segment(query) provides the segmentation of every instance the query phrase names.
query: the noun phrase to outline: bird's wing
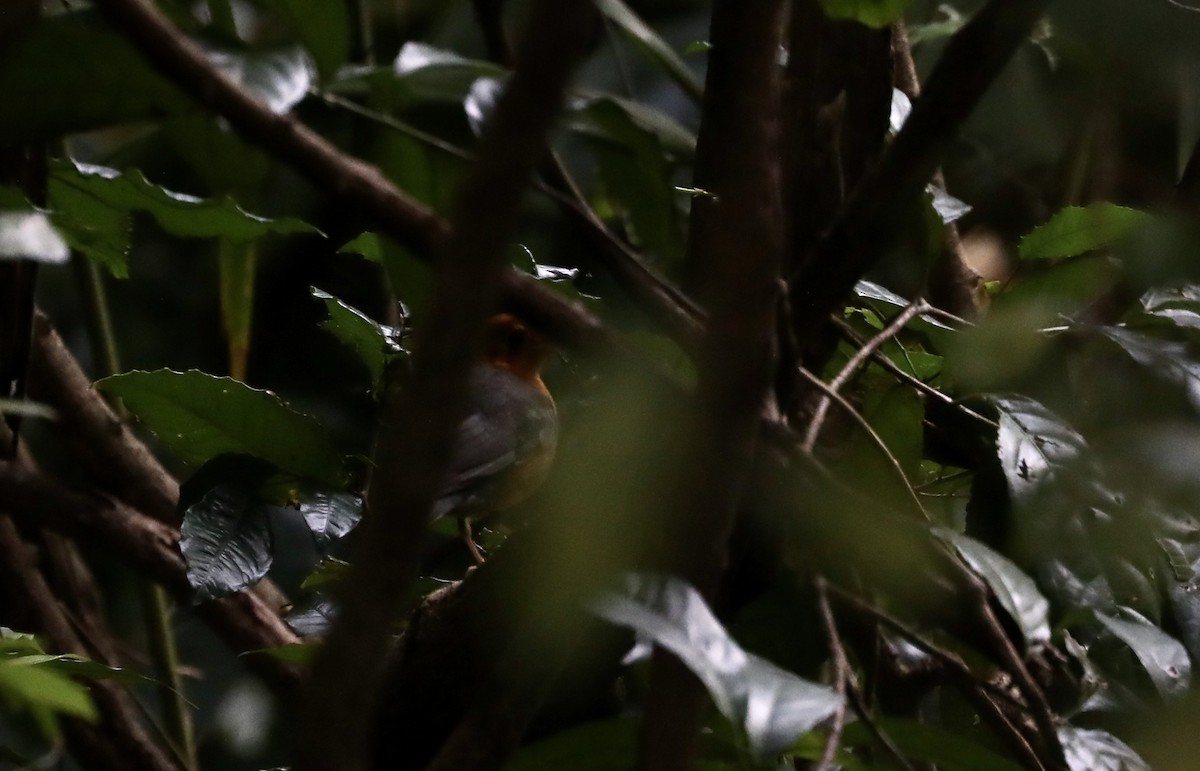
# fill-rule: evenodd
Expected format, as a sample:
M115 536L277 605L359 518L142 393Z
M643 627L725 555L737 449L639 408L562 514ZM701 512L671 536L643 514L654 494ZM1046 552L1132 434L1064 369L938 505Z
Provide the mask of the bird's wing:
M479 366L472 376L470 384L470 411L458 427L453 452L433 514L434 518L456 511L467 511L485 508L489 497L502 475L553 441L557 426L553 404L543 393L508 372Z

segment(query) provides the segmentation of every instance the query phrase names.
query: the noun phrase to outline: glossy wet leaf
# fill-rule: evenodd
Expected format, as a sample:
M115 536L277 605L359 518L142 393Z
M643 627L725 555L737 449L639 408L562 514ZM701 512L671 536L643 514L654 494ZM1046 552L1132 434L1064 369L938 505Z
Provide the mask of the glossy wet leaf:
M1151 771L1149 767L1134 750L1107 731L1092 729L1085 729L1067 725L1059 728L1058 733L1069 771Z
M96 386L109 395L120 398L128 409L185 462L197 466L221 454L245 454L268 461L281 470L303 478L324 482L335 488L343 486L347 477L341 458L323 428L312 418L294 411L273 393L252 388L229 378L218 377L197 371L178 372L163 369L151 372L134 371L99 380Z
M967 536L947 530L938 530L937 534L954 546L964 560L989 586L1000 603L1017 624L1028 644L1050 642L1049 612L1049 603L1037 586L1033 579L1008 558L984 544Z
M1140 615L1127 608L1119 608L1120 616L1097 613L1096 617L1105 628L1129 647L1146 671L1161 696L1165 697L1178 697L1186 693L1191 681L1191 664L1186 650L1180 642Z
M1200 360L1187 343L1163 339L1120 327L1106 326L1100 328L1099 332L1119 346L1135 361L1173 382L1182 388L1193 406L1200 411Z
M248 213L229 197L201 198L151 184L140 171L123 172L110 168L67 160L54 163L50 175L48 193L56 224L70 243L102 264L117 277L128 276L126 260L130 245L130 216L136 212L148 214L169 234L186 237L222 237L234 242L244 242L272 234L317 233L314 227L294 218L271 219Z
M332 623L337 611L331 600L320 598L306 606L299 608L287 616L285 620L292 629L302 638L316 637L324 634Z
M1049 220L1026 235L1021 241L1018 255L1024 260L1054 259L1073 256L1114 245L1149 220L1149 215L1142 211L1104 202L1097 202L1084 207L1073 206L1062 209Z
M1068 467L1088 449L1083 437L1041 404L1029 398L1013 395L991 399L999 411L999 428L997 440L998 457L1010 491L1015 500L1029 499L1042 486L1069 472Z
M300 502L300 512L318 548L323 550L350 532L360 521L362 514L362 499L351 493L321 491L304 496Z
M1172 287L1154 288L1143 294L1139 301L1143 312L1147 316L1167 321L1176 326L1186 329L1200 331L1200 286L1191 284Z
M254 495L223 483L212 489L184 512L181 534L180 549L187 563L187 577L197 601L225 596L251 585L265 576L273 560L273 541L266 505Z
M610 622L630 628L676 655L705 685L721 713L744 730L753 751L762 757L787 749L798 736L833 714L841 699L833 690L805 681L767 661L744 651L729 635L694 588L677 578L650 574L626 574L621 589L605 593L590 604L593 612Z

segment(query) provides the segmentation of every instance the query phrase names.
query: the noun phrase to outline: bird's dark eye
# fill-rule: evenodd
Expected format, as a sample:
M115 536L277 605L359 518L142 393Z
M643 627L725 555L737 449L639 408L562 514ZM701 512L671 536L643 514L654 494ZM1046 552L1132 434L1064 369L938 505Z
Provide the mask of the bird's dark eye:
M503 343L506 352L511 355L515 355L524 349L527 341L527 333L525 329L521 327L513 327L506 330L504 334Z

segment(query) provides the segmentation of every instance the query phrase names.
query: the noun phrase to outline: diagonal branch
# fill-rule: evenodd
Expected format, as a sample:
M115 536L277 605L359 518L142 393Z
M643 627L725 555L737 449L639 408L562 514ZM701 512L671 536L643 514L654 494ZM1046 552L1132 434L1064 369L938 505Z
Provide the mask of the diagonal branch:
M450 238L450 223L390 183L377 168L346 154L289 114L276 114L210 64L201 47L186 37L148 0L100 0L95 4L119 25L135 45L164 74L217 115L224 117L239 134L292 167L318 188L362 210L382 232L400 241L425 259L440 252ZM506 270L498 280L503 304L568 347L593 351L611 351L616 346L607 328L579 303L574 303L539 285L532 277Z

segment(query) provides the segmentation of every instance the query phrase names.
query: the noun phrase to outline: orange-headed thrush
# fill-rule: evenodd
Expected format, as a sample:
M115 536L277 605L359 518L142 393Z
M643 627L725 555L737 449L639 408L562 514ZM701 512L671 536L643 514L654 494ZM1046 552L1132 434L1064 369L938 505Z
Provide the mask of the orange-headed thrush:
M553 349L547 339L510 314L498 314L488 321L482 360L469 374L467 413L458 428L444 483L430 515L434 519L451 514L459 518L468 548L477 561L481 559L466 520L480 520L526 499L546 477L556 447L558 426L555 404L541 378L541 368Z

